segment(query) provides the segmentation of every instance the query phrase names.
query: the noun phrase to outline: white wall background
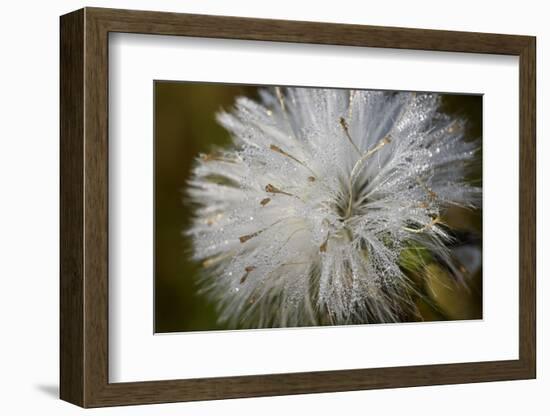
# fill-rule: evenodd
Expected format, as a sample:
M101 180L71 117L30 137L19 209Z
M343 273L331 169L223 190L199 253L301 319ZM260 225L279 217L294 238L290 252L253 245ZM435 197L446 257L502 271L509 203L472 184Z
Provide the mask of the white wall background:
M444 4L440 1L389 1L370 4L353 0L313 1L280 0L269 2L238 0L219 1L211 0L159 0L83 1L53 0L46 2L21 1L4 3L0 15L0 192L0 275L3 285L0 291L0 313L2 329L0 348L0 413L8 415L25 414L69 415L83 413L81 409L58 400L58 174L58 89L59 85L58 16L83 6L96 6L318 21L536 35L538 44L538 214L538 305L539 355L537 380L345 393L295 396L91 410L87 414L118 415L143 415L176 414L180 415L249 414L275 415L304 413L320 415L338 413L430 415L500 414L546 415L550 410L550 361L546 359L545 350L550 332L542 330L549 313L543 302L550 299L549 286L543 282L549 261L543 258L544 248L550 237L550 227L541 214L549 206L548 192L542 192L549 172L543 165L550 160L550 145L544 141L545 102L550 101L550 93L545 62L550 55L550 28L544 2L534 0L485 2L466 0Z

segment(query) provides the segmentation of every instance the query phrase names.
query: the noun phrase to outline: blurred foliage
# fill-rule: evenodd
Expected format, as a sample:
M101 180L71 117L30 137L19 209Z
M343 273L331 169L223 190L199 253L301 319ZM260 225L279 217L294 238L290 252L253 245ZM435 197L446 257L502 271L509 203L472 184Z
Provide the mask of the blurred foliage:
M188 227L191 211L189 206L184 202L184 188L191 169L194 157L201 152L208 152L213 145L223 145L230 142L229 134L215 122L215 114L223 108L229 108L233 103L235 98L242 95L253 96L257 92L255 87L156 81L155 86L155 272L155 332L164 332L223 329L216 323L217 315L213 305L202 296L197 294L197 282L195 278L199 272L198 265L188 260L191 249L190 241L182 235L182 231Z
M434 309L440 312L443 316L453 320L460 320L481 318L481 304L477 301L477 297L471 288L466 284L455 279L451 274L438 264L434 263L427 265L424 271L426 278L426 288L431 300L434 302Z
M155 108L154 112L155 174L155 332L171 332L227 329L218 323L215 306L203 295L198 293L197 278L200 271L199 265L189 260L191 249L190 240L181 234L189 224L191 208L184 198L185 185L192 166L193 158L200 152L208 152L212 146L222 146L230 142L229 134L216 123L215 114L222 109L230 109L237 96L257 97L257 87L253 86L162 81L156 81L154 85ZM411 246L402 252L401 264L413 282L417 291L415 296L418 313L412 320L480 319L482 299L481 269L464 281L459 282L446 270L424 248ZM472 138L481 137L482 100L480 96L464 95L444 95L443 100L443 111L468 119L468 136ZM456 245L469 245L476 249L481 249L481 212L455 209L446 211L444 221L463 232L457 238ZM478 170L474 172L471 179L481 184L481 163Z

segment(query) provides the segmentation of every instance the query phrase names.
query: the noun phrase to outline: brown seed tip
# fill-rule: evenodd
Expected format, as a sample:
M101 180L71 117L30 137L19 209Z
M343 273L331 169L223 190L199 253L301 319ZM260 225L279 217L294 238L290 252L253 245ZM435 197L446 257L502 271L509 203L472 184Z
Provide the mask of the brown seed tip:
M328 243L328 239L320 246L319 251L324 253L325 251L326 253Z
M254 237L252 236L254 235L247 235L239 237L240 242L243 243L244 243Z
M261 203L260 201L261 206L264 206L268 204L271 200L270 198L265 198L261 200Z
M245 267L245 274L241 277L240 282L240 284L243 284L246 280L250 272L251 272L256 268L253 266L249 266Z
M317 179L313 176L309 176L308 179L309 182L313 182Z
M265 191L267 192L274 193L278 192L278 189L271 184L269 184L265 186Z
M261 233L262 232L261 230L254 233L246 235L239 237L240 242L243 243L255 237Z
M214 259L212 258L211 258L204 260L202 263L202 267L207 268L211 266L214 261Z

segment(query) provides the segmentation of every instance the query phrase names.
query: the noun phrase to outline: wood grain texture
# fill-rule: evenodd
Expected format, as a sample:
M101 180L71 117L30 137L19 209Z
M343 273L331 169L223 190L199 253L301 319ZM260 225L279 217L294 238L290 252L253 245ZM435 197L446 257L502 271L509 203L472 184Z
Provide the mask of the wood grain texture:
M520 339L519 352L520 358L532 378L536 378L536 41L534 37L522 51L520 55L520 98L519 111L520 117L519 136L520 170L519 193L520 197L519 216L520 255L519 262L519 304L520 308L519 327L519 335Z
M61 19L60 26L60 185L60 342L60 398L79 405L84 405L83 379L85 372L83 357L84 342L83 313L84 296L83 279L84 232L83 225L83 197L84 193L83 180L84 96L84 80L83 76L84 62L84 12L80 10Z
M61 335L61 398L83 407L90 407L341 391L534 378L536 374L535 291L535 106L535 37L334 24L90 8L86 8L61 17ZM520 297L519 360L284 374L128 383L108 383L108 75L108 32L116 32L356 46L515 55L520 57L520 268L519 273Z

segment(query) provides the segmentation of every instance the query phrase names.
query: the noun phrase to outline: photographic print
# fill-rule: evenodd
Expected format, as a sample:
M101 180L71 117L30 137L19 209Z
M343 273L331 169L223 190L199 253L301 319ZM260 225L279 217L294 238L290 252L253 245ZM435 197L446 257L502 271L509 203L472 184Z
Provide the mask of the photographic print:
M60 17L60 398L84 408L530 379L536 376L536 38L531 36L172 13L86 7Z
M453 93L203 83L160 80L154 82L155 242L155 333L175 332L465 320L482 319L482 96Z

